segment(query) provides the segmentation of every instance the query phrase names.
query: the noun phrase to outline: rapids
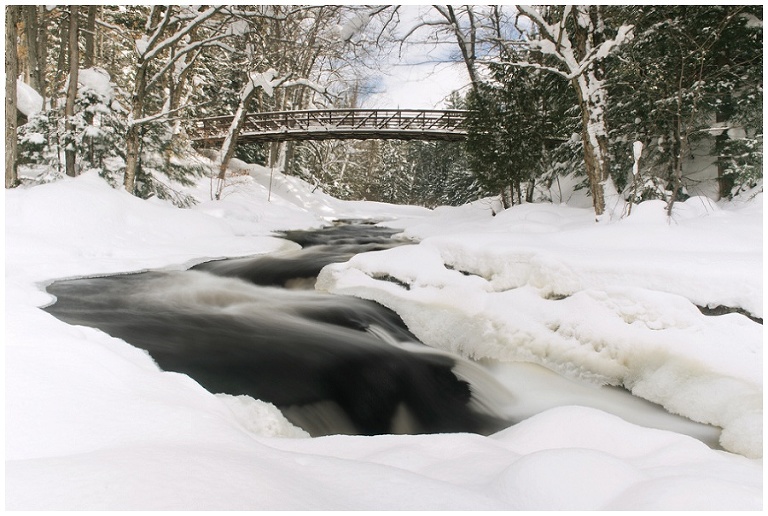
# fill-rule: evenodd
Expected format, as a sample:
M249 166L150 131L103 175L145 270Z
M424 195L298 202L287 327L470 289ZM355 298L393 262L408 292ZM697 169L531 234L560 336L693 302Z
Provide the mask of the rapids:
M57 301L45 310L67 323L98 328L148 352L162 370L185 373L213 393L250 396L277 405L291 421L313 435L458 432L491 433L511 423L490 412L488 403L478 401L467 382L452 372L456 359L419 343L395 313L373 302L284 286L308 287L321 268L330 262L347 260L352 254L398 245L389 237L396 231L368 226L339 226L322 231L285 233L285 237L304 244L305 248L277 255L208 262L186 271L154 272L59 281L47 287ZM399 344L410 342L422 348L418 353Z
M186 271L154 271L134 274L57 281L47 288L57 301L45 310L67 323L94 327L147 351L161 369L187 374L210 392L250 396L276 405L291 422L313 435L462 432L490 434L551 407L571 404L598 407L637 424L687 433L717 448L719 430L672 414L621 389L584 385L532 364L481 364L422 345L394 312L371 301L314 291L314 278L326 264L346 261L356 254L410 243L393 239L396 230L369 225L347 224L311 231L289 231L279 236L300 244L302 249L270 255L205 262Z

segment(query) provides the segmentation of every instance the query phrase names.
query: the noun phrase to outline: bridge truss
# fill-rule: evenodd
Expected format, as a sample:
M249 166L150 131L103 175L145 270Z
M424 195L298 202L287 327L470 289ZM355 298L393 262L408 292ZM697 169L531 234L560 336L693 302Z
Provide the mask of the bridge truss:
M385 139L459 141L465 139L467 134L466 123L467 111L461 110L370 109L324 109L312 110L253 113L247 114L237 142L259 142L346 139ZM193 141L205 145L222 143L233 119L232 115L193 120L189 132Z

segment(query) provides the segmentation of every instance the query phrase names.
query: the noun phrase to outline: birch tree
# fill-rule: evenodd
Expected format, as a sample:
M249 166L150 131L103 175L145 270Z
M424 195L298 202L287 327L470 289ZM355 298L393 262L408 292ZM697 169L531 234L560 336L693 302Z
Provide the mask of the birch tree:
M237 108L220 150L219 169L214 197L218 200L221 196L226 176L226 171L234 154L236 142L244 123L251 101L261 88L268 96L272 96L274 88L280 80L274 81L277 72L271 68L267 72L260 74L254 73L250 74L246 83L241 91Z
M632 37L632 25L621 25L613 37L608 37L601 7L592 5L588 6L569 5L549 10L547 18L536 7L517 5L518 13L530 21L529 27L522 27L518 19L518 28L528 36L531 50L538 52L546 58L543 63L520 62L512 63L518 66L532 66L552 72L568 80L576 92L581 113L582 125L581 133L584 158L595 214L599 221L606 212L608 199L619 200L609 171L608 138L605 115L607 98L602 61L613 51Z
M142 145L141 130L143 125L159 120L166 119L171 115L170 103L166 102L152 114L148 112L147 99L151 90L158 87L166 75L171 72L178 78L184 73L185 69L193 64L202 47L213 44L229 36L225 32L226 25L223 21L219 21L211 27L210 34L199 40L193 40L189 37L195 30L214 21L215 17L224 10L224 6L206 7L153 6L145 27L144 34L135 41L135 51L137 60L128 118L128 128L126 136L126 164L123 185L127 191L134 193Z
M253 10L236 12L243 22L248 21L253 24L243 35L247 43L241 52L244 57L242 64L247 70L245 83L239 93L237 106L219 153L218 173L214 197L219 200L225 181L227 168L234 154L237 140L253 100L260 97L258 109L268 100L273 110L303 109L311 99L307 92L314 92L324 96L328 90L311 79L318 74L318 62L333 51L330 33L341 7L332 6L308 7L258 6ZM284 166L287 154L287 142L271 144L268 163L269 167Z

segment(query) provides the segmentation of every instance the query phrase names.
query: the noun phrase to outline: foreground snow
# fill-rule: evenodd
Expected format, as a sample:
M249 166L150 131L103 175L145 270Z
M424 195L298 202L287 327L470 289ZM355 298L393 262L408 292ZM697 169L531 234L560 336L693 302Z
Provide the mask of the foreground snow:
M111 188L92 175L6 192L6 509L463 509L760 509L762 499L762 375L761 326L740 315L703 317L693 304L739 306L762 318L762 199L740 207L686 202L670 225L651 202L622 222L595 226L587 210L543 205L518 207L494 218L485 204L431 212L419 208L337 201L292 178L277 176L269 203L266 170L243 166L252 176L240 176L221 202L206 202L186 211L155 201L143 201ZM320 226L333 217L383 219L423 243L360 256L324 271L322 287L380 300L396 309L427 343L493 362L504 382L505 361L522 360L543 365L576 379L624 385L635 393L694 419L724 427L722 446L731 452L713 450L687 435L638 426L593 407L561 406L541 411L519 406L509 409L531 417L491 437L463 434L450 435L306 438L269 405L248 398L209 394L187 376L159 371L147 354L94 329L68 326L37 308L52 302L42 288L54 279L161 268L180 269L210 258L274 252L293 246L270 236L272 230ZM380 279L386 274L410 285L410 289ZM197 194L203 200L210 186L203 181Z

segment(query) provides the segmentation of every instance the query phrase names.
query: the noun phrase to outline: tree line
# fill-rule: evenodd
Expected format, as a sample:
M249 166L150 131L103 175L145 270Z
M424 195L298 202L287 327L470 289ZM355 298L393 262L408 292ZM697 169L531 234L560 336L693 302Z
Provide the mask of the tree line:
M156 195L183 204L187 201L175 186L201 170L184 129L193 117L235 114L223 146L216 150L212 196L220 198L228 185L227 165L235 157L296 173L337 197L427 205L459 204L493 194L506 206L543 198L560 176L580 176L599 219L646 199L664 199L669 208L692 193L704 191L716 197L729 197L762 183L762 6L428 6L406 16L403 6L271 6L6 6L6 132L19 138L6 138L6 188L17 184L16 166L45 166L49 174L74 175L93 168L114 184L142 197ZM465 145L444 142L336 141L235 145L245 112L326 107L358 107L370 93L379 56L423 44L442 45L441 58L462 63L469 79L466 87L446 100L446 108L470 108L470 134ZM13 116L17 75L40 95L41 109L28 118ZM715 170L715 187L706 190L706 170Z
M375 47L358 42L356 22L370 17L368 7L263 5L251 6L70 6L6 6L6 41L7 103L16 100L16 75L40 95L40 108L28 119L16 120L17 105L7 106L6 131L15 132L18 123L18 150L6 149L15 160L6 163L6 188L18 183L16 168L19 164L46 165L53 174L75 175L96 168L111 182L143 198L153 195L178 199L174 185L198 171L184 126L191 118L235 113L229 137L218 154L222 179L228 161L233 157L243 112L308 108L314 105L332 105L358 67L374 57ZM277 145L257 152L273 164L286 152Z
M474 114L469 151L472 165L489 189L496 189L508 204L533 195L536 183L550 185L565 171L583 171L598 216L610 208L611 196L631 204L647 199L663 199L671 212L674 202L696 192L706 192L716 198L728 197L762 183L762 6L555 6L537 9L520 6L513 22L528 44L505 44L488 64L488 76L475 83L467 101ZM705 169L716 171L714 188L705 189Z

